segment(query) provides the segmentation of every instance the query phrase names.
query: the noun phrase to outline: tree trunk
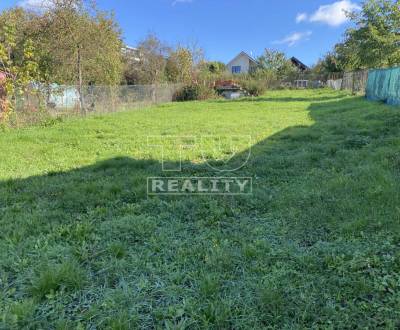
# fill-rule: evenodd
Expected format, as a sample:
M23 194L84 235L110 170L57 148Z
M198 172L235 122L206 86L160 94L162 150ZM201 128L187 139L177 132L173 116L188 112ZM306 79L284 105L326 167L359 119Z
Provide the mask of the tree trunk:
M155 104L157 103L156 92L156 85L155 83L151 85L151 91L152 99L152 103Z
M79 105L80 111L82 115L85 115L86 113L84 105L83 87L82 68L81 54L81 50L80 46L78 46L77 59L78 80L78 87L79 101Z

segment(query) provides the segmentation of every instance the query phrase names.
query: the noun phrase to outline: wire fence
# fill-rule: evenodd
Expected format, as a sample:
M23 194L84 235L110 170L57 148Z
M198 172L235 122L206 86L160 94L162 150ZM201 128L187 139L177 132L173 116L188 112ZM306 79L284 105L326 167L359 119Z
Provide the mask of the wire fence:
M13 109L7 119L8 126L19 127L44 122L62 117L85 115L93 113L106 113L143 108L151 105L165 103L173 101L177 91L182 88L182 84L160 84L154 85L110 86L84 86L80 93L77 87L56 85L46 86L33 86L30 90L20 94L11 102L7 100L5 92L0 87L0 125L4 117L8 101ZM326 75L311 73L300 73L278 80L269 86L270 89L281 87L300 89L329 87L336 90L347 90L355 94L365 94L368 80L369 70L362 70L353 72L333 73Z
M180 85L133 85L131 86L84 86L80 94L77 88L70 86L56 86L39 89L39 93L27 93L20 98L17 102L16 109L24 109L30 104L39 107L41 102L45 101L45 107L50 111L56 113L71 113L75 112L90 113L90 112L103 113L113 112L161 103L171 102L175 93L180 87Z
M172 102L176 93L182 86L178 84L166 84L164 85L143 85L121 86L84 86L79 93L79 89L73 86L61 86L57 85L47 86L34 86L27 91L18 95L12 102L12 111L8 119L10 126L18 127L36 123L48 119L81 115L87 115L93 113L106 113L143 108L151 105Z

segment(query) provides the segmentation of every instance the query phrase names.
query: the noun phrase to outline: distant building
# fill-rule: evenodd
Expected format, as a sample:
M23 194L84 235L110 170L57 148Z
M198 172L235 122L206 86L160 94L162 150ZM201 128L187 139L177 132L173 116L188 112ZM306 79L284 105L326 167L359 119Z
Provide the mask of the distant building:
M253 58L243 51L242 51L233 59L227 64L227 69L230 73L235 74L246 74L252 72L256 68L258 64L256 60L253 59Z
M125 57L134 62L140 62L140 54L138 49L137 48L125 45L126 46L122 47L121 51L124 57Z
M298 59L296 57L292 57L291 60L292 64L298 68L299 70L303 72L309 70L309 67L303 63Z
M242 51L233 59L226 66L228 71L233 74L245 74L250 73L255 70L258 65L257 61L249 55L246 52ZM290 60L292 64L296 67L302 72L309 70L309 67L295 57L292 57Z

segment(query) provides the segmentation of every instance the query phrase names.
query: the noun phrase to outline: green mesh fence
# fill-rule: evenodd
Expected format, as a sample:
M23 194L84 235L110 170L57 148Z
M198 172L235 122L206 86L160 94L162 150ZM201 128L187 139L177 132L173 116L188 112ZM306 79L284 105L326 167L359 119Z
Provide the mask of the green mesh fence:
M387 69L377 69L369 71L367 84L366 91L366 95L369 100L382 101L392 105L400 105L400 66L395 68Z

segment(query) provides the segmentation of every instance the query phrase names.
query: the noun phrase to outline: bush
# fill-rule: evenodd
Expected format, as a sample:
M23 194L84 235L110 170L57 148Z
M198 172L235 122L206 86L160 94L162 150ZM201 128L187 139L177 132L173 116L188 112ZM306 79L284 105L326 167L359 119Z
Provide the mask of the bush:
M254 96L259 96L263 94L264 94L267 89L265 82L258 80L244 80L240 82L240 84L242 87L249 95Z
M199 90L198 86L194 85L187 85L189 86L185 86L176 92L173 97L173 100L178 102L187 101L197 100L199 96Z
M214 89L207 86L205 86L197 84L191 84L193 85L188 85L179 90L174 94L173 101L181 102L186 101L203 100L215 98L217 97L217 95Z

